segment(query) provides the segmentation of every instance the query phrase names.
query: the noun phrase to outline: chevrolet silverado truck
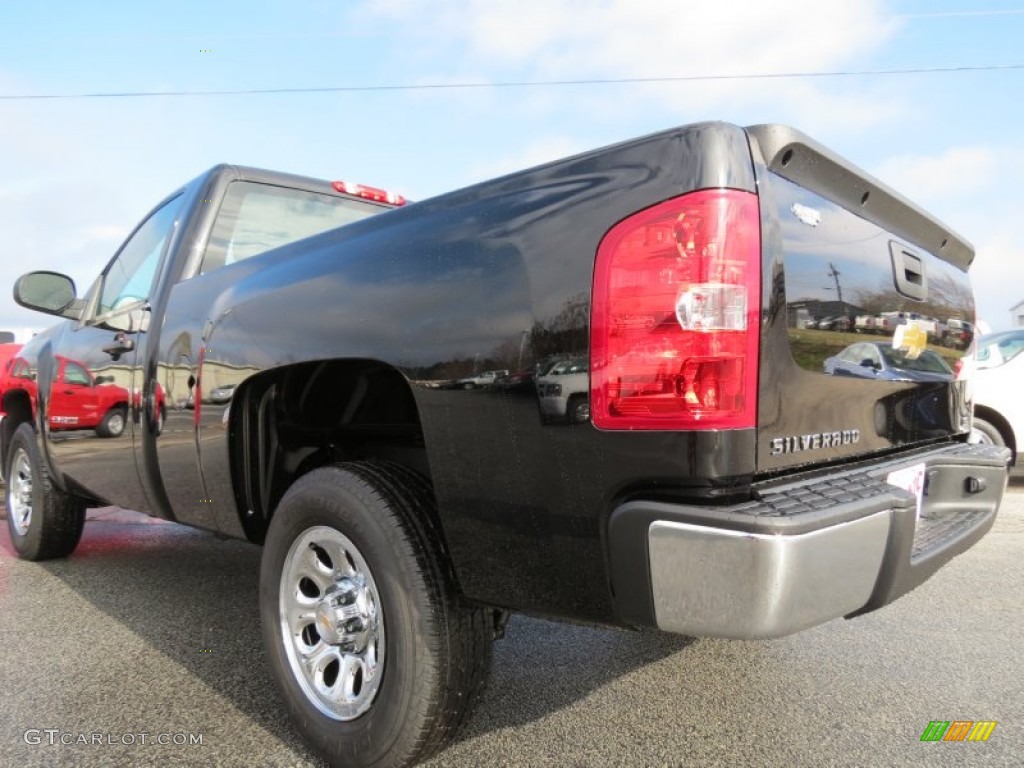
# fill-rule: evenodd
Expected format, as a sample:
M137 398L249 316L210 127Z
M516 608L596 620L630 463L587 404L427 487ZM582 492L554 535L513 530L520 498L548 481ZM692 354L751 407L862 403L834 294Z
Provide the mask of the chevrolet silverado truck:
M18 390L4 393L0 449L7 472L8 526L15 549L29 560L65 556L75 550L88 506L113 504L262 544L259 611L267 657L287 711L311 743L337 765L407 765L442 750L465 721L487 678L492 646L511 611L590 624L728 638L772 638L876 610L915 588L990 530L1006 485L1008 450L970 443L970 380L883 380L825 375L822 363L863 336L801 328L799 307L829 299L827 275L840 272L844 293L860 305L908 317L884 341L910 357L931 349L955 369L964 349L935 346L908 315L973 318L972 247L948 227L807 136L785 126L690 125L586 153L407 205L383 190L229 166L215 167L174 192L145 217L83 296L59 272L29 272L13 288L19 304L64 318L22 349L37 383L37 406ZM533 393L496 388L470 392L439 387L466 361L509 368L582 353L588 358L587 415L570 424L545 421ZM100 440L55 429L51 419L65 358L131 389L125 439ZM167 428L160 432L157 391L164 392ZM212 402L206 393L229 388L227 402Z

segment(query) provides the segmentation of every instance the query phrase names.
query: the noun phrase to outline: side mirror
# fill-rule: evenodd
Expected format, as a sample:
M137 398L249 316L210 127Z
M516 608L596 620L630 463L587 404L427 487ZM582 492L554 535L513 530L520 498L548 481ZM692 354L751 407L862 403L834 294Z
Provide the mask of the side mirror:
M49 314L80 320L84 303L77 299L75 284L71 278L58 272L38 271L25 274L16 281L13 291L13 297L18 304L27 308Z

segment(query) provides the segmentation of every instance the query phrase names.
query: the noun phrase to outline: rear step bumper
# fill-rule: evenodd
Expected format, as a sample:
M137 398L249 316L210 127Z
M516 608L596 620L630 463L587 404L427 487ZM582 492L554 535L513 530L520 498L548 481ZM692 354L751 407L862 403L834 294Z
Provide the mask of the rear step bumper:
M941 566L976 543L991 527L1007 483L1008 449L958 444L809 479L756 486L753 501L726 507L704 507L656 502L631 501L614 510L609 525L612 580L617 610L624 621L690 635L745 639L779 637L843 616L849 617L880 608L921 584ZM886 481L896 472L923 485L919 511L918 496Z

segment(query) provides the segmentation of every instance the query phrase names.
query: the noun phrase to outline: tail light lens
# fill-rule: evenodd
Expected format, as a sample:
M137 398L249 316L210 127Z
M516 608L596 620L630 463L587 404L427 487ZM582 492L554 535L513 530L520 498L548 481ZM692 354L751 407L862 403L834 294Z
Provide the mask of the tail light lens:
M597 252L591 322L591 398L593 423L601 429L674 429L750 428L755 426L758 365L761 256L758 196L745 191L716 189L696 191L639 212L616 225L604 237Z

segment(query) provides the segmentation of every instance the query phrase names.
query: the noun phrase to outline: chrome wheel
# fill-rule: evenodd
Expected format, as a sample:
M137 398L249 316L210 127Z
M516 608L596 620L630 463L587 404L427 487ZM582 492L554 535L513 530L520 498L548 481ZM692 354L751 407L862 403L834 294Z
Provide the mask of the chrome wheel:
M577 424L586 422L590 420L590 407L589 400L585 398L581 398L570 404L570 418L572 422Z
M123 414L119 410L108 417L107 422L107 429L110 435L116 437L123 433L125 426L125 419Z
M32 515L33 478L29 457L24 449L18 448L12 460L9 482L8 503L8 510L15 529L19 537L27 535Z
M330 526L318 526L306 530L293 542L284 560L279 591L280 631L291 672L308 700L328 717L343 721L354 720L369 709L378 691L383 671L385 652L384 624L377 587L364 558L348 538Z

